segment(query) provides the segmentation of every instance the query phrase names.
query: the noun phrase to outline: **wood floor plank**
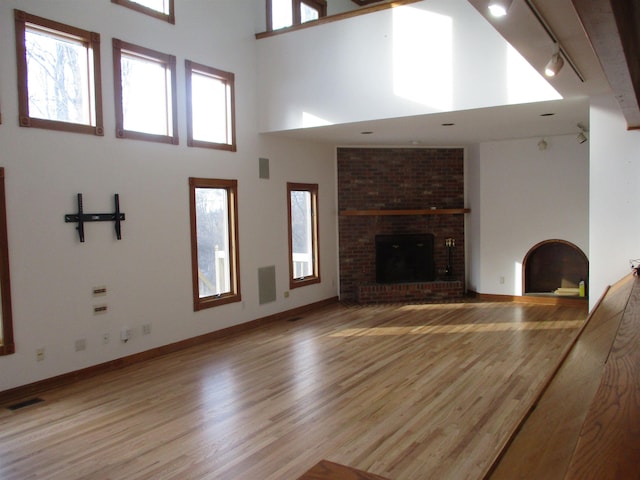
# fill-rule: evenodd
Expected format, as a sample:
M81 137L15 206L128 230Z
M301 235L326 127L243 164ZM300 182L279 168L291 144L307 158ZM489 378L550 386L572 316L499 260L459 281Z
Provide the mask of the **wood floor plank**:
M337 304L306 314L296 322L281 321L65 386L41 394L44 402L0 416L0 476L1 480L157 479L279 480L296 478L323 459L396 480L426 478L469 479L481 478L513 428L520 419L586 318L586 307L468 302L442 305L383 305L362 307Z

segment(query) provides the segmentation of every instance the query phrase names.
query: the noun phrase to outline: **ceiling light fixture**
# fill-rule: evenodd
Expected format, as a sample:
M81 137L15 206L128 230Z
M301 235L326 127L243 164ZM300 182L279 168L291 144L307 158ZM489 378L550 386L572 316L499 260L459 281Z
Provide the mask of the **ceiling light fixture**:
M492 16L499 18L500 17L506 16L511 5L513 0L491 0L489 3L488 8Z
M564 64L565 59L582 83L586 82L584 76L582 75L573 61L567 53L562 47L558 39L548 24L534 5L531 0L524 0L524 1L536 19L543 28L557 49L557 58L555 52L552 61L556 58ZM551 60L547 66L548 67L551 62ZM545 72L546 74L546 67Z
M553 77L558 74L564 64L564 59L560 56L558 44L555 44L554 48L554 52L551 58L545 67L545 75L548 77Z
M588 140L586 135L585 134L587 131L586 127L580 122L576 126L581 130L578 134L576 138L576 139L579 144L583 144L584 143Z

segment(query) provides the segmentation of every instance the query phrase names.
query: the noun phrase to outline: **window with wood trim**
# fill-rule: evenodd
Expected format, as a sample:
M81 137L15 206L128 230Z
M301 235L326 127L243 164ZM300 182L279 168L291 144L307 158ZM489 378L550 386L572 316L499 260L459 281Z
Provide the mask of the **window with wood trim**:
M190 193L190 207L193 298L195 311L224 304L241 301L239 270L237 188L237 180L193 178L189 179Z
M287 183L288 215L290 288L296 288L320 282L319 259L318 241L319 237L318 212L318 184Z
M2 317L0 323L0 355L7 355L15 352L15 347L13 334L12 315L8 247L6 213L5 190L5 181L4 168L0 168L0 300L2 303L0 309Z
M114 3L131 9L144 14L154 17L172 24L175 24L174 0L110 0Z
M179 144L178 135L176 89L176 57L113 38L114 88L115 92L116 134L117 138L126 138L175 144Z
M267 0L267 30L271 31L316 20L327 15L327 4L326 0Z
M99 135L104 135L102 109L100 62L100 38L99 34L26 13L15 9L14 14L15 25L19 105L19 125L23 127L32 127Z
M235 97L234 74L186 60L185 64L187 99L187 130L188 134L187 143L190 146L236 151L235 130Z

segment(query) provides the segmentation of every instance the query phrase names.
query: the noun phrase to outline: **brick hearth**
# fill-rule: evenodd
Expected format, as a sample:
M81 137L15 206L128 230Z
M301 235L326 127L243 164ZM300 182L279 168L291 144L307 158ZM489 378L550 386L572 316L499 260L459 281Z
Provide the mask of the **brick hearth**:
M422 301L439 301L464 295L464 217L461 213L452 215L339 216L340 296L342 300L363 303ZM463 209L464 203L463 150L458 148L437 149L431 148L338 148L338 197L339 211L394 210ZM437 277L436 281L399 284L375 284L375 235L430 233L435 236L434 259ZM446 277L447 251L444 240L448 238L455 238L456 246L452 252L452 276Z
M356 302L362 304L387 303L400 302L442 302L453 299L461 298L464 293L464 284L460 281L435 281L431 282L406 283L394 284L384 284L362 285L357 287Z

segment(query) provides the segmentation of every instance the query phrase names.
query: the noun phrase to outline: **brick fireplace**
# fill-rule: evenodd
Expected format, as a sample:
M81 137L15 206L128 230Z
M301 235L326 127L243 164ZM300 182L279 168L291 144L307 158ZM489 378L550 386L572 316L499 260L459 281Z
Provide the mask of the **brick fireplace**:
M439 301L462 296L464 292L464 200L463 149L457 148L339 148L337 154L339 222L340 294L341 300L362 303L373 303L411 301ZM434 279L430 281L417 281L376 283L376 235L433 235L433 259ZM446 246L455 243L450 249Z

